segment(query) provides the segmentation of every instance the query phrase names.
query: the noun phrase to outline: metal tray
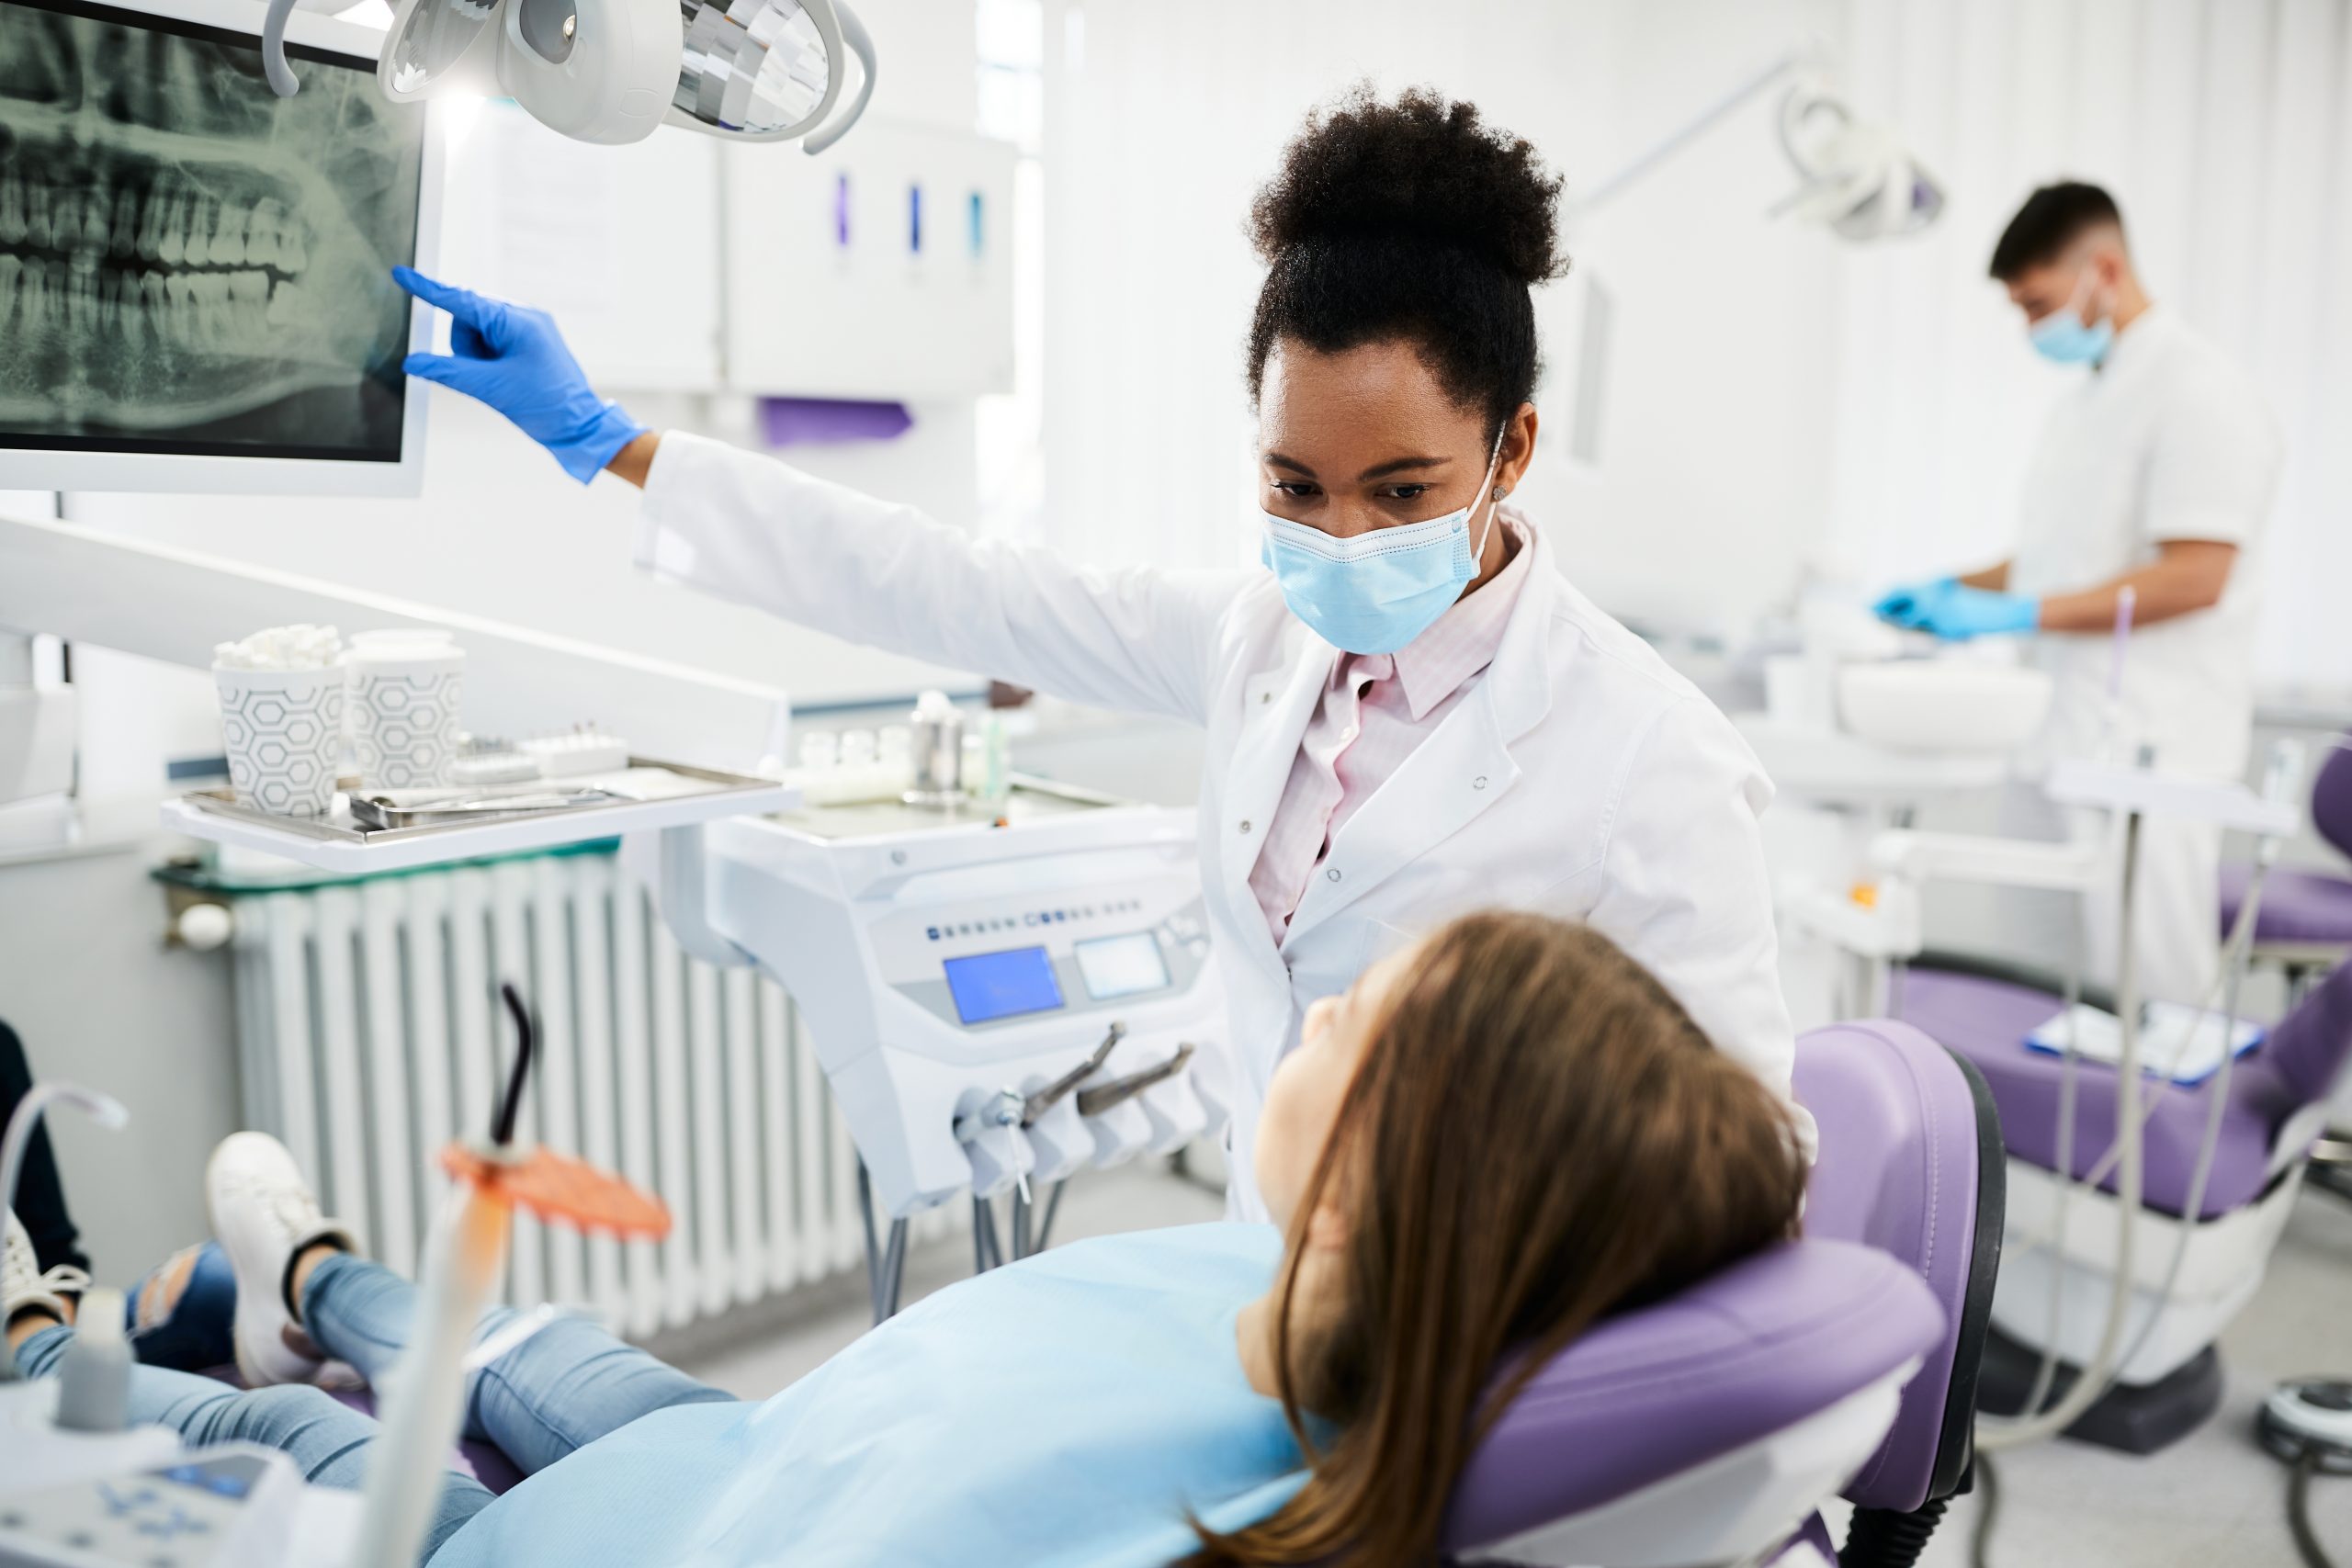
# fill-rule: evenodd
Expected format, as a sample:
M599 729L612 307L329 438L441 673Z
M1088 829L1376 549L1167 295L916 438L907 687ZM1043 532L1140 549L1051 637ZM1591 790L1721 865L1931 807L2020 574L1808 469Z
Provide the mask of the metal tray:
M320 818L280 816L241 805L229 788L197 791L164 804L164 825L194 837L269 852L321 869L346 873L400 869L515 852L740 816L788 810L799 804L798 791L771 780L633 756L627 770L558 781L563 787L611 787L628 795L560 809L488 815L470 821L369 828L352 818L346 793L357 781L345 780L331 816Z

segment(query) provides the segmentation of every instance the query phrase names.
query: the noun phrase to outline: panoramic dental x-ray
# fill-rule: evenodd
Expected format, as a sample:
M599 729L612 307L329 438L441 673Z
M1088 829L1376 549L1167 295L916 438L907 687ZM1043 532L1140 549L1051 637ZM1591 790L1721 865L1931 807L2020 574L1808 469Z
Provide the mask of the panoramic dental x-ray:
M414 254L423 109L385 102L368 71L321 53L296 98L272 96L252 39L142 16L136 26L100 6L0 6L0 445L135 451L164 443L180 452L215 444L222 455L398 457L408 310L387 271Z

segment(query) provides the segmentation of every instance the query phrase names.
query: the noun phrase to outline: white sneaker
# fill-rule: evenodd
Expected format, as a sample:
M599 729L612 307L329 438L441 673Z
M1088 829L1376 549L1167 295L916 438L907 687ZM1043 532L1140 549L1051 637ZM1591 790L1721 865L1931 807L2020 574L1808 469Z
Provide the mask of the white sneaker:
M0 1208L0 1215L5 1215L5 1242L0 1244L0 1326L28 1309L42 1310L63 1324L71 1319L63 1295L86 1293L92 1282L87 1272L63 1264L42 1272L30 1235L10 1209Z
M327 1239L354 1253L359 1250L349 1230L323 1215L288 1151L275 1139L262 1133L242 1132L226 1138L212 1154L206 1175L208 1206L214 1234L228 1257L237 1286L232 1337L238 1371L249 1387L318 1381L326 1360L296 1324L285 1300L286 1275L292 1258L314 1243Z

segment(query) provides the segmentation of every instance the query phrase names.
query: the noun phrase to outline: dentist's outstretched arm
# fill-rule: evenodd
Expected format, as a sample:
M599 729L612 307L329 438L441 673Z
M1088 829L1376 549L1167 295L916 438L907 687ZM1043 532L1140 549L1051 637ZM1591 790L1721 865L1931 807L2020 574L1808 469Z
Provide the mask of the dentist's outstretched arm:
M1251 587L1272 591L1263 572L1170 571L1141 564L1112 569L1083 566L1044 549L984 538L758 455L683 431L653 433L594 393L547 313L474 294L400 267L393 276L404 289L453 316L452 355L411 355L407 371L479 399L502 412L584 483L604 469L646 491L638 528L637 563L656 576L853 642L992 677L1091 705L1159 713L1204 723L1218 672L1231 656L1223 637L1227 610Z
M451 314L451 355L410 354L403 364L407 373L469 395L498 411L552 454L567 472L584 485L605 468L632 445L641 449L626 477L641 485L658 439L616 402L597 397L548 314L447 285L404 266L392 269L395 282L417 298Z

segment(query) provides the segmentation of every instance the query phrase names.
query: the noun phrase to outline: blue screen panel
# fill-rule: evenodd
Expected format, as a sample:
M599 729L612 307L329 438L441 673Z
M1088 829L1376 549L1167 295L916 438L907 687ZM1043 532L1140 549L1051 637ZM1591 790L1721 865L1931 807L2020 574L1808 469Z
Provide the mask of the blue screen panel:
M1065 1001L1046 950L1040 946L945 960L944 967L960 1020L968 1026L1003 1018L1061 1009Z

